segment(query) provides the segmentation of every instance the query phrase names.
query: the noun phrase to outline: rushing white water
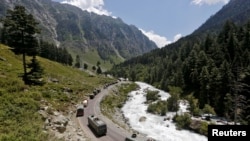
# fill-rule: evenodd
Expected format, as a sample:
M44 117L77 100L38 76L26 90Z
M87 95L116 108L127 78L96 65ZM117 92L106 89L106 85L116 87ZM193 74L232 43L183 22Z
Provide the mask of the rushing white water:
M168 93L158 89L148 84L141 82L136 82L140 87L140 89L133 91L128 95L130 95L130 99L125 103L122 109L123 112L125 117L129 119L129 122L132 128L137 131L155 139L158 141L206 141L208 140L206 136L204 136L185 130L176 130L176 127L174 123L170 120L165 120L164 122L164 118L168 117L172 117L175 113L167 113L167 115L163 117L163 116L154 115L146 112L148 104L145 104L146 98L145 96L147 88L149 90L155 90L159 91L159 95L161 95L161 100L165 100L170 96ZM180 105L180 111L178 112L185 112L186 108L185 104L181 104L183 105ZM141 122L138 120L142 117L146 117L146 120Z

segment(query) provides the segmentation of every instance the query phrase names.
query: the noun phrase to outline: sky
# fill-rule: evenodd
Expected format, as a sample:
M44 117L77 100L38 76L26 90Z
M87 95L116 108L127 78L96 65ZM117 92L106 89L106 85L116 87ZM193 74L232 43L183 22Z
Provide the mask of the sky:
M100 15L106 15L111 16L115 18L119 17L127 24L136 26L139 29L151 40L155 42L158 47L162 47L168 44L172 43L176 41L182 37L191 34L195 30L199 28L206 20L220 10L230 0L52 0L58 2L71 4L80 8L87 11L96 13Z
M177 130L175 124L172 120L165 120L164 122L164 118L168 117L172 118L175 114L175 112L169 112L165 115L167 116L162 116L151 114L146 112L148 106L149 105L145 104L146 100L146 90L159 91L159 95L161 96L161 100L165 100L169 98L170 97L169 93L165 92L154 87L146 83L142 82L136 82L140 87L140 89L133 91L129 93L130 97L130 99L126 102L122 108L125 117L129 119L129 123L132 128L137 131L141 133L146 134L148 138L152 138L158 141L207 141L208 139L207 137L187 130ZM184 104L184 102L180 102L180 108L178 114L180 114L186 112L188 104ZM146 120L140 122L141 117L146 117Z

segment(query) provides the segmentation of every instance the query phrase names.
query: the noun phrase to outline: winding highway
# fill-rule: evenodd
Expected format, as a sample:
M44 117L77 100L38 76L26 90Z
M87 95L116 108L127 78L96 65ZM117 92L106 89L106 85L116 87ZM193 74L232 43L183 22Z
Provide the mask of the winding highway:
M100 89L102 90L92 99L89 99L88 101L88 105L84 110L84 116L80 117L77 118L80 125L85 134L92 140L90 141L125 141L126 137L131 137L132 133L120 127L109 119L103 115L101 114L100 107L100 102L105 95L109 94L109 91L116 85L118 85L123 82L119 82L119 83L112 85L104 89ZM105 122L107 125L107 134L104 136L100 137L96 137L93 133L88 126L88 122L87 117L90 115L95 115ZM139 137L139 136L133 139L135 141L146 141L146 138L144 137Z

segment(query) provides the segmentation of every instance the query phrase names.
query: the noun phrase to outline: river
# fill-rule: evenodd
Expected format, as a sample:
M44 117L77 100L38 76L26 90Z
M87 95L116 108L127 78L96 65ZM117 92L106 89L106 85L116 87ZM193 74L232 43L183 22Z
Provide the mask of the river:
M147 136L157 140L158 141L208 141L207 137L187 130L177 130L175 124L170 120L164 120L164 118L169 117L173 117L174 113L169 112L165 114L167 115L165 116L160 116L152 114L146 112L148 106L149 105L145 104L146 98L146 91L147 89L151 90L155 90L159 91L159 95L161 95L161 100L165 100L170 97L169 93L163 91L143 82L136 82L140 87L140 89L133 91L129 93L130 97L128 101L126 102L122 108L125 117L129 119L129 122L132 128L137 131L141 133L146 134ZM185 106L181 104L179 113L180 112L185 112ZM139 122L140 117L146 117L146 121Z

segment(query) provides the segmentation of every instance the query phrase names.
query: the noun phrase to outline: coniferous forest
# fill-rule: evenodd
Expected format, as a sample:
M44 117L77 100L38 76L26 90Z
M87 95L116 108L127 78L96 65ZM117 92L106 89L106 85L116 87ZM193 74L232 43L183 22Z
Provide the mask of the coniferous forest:
M204 39L197 37L188 37L170 45L135 58L128 60L121 64L114 66L110 73L119 76L127 77L133 81L144 81L166 91L168 91L169 86L172 86L181 88L183 92L180 96L184 97L188 95L191 95L197 99L200 110L207 104L213 107L217 115L226 117L228 120L240 122L243 124L249 124L250 120L249 106L250 80L250 22L242 26L237 26L232 21L227 21L219 33L211 33L206 35ZM198 112L191 114L199 114Z

